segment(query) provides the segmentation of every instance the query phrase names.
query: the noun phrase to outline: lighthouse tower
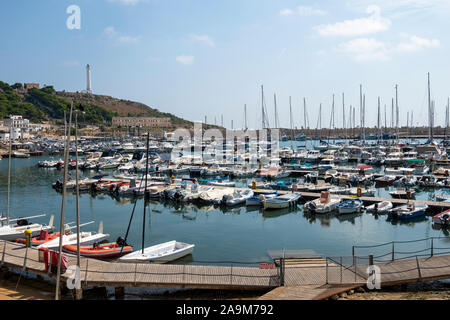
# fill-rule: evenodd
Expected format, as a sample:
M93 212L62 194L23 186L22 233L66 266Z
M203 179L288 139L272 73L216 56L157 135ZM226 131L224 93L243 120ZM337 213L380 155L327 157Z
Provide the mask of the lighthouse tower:
M90 66L91 65L87 64L86 69L86 75L87 85L86 92L88 93L92 93L91 84L91 75Z

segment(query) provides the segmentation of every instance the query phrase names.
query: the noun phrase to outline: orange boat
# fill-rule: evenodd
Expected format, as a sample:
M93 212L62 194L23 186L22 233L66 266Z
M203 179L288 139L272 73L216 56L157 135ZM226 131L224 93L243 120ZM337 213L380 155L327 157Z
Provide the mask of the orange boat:
M54 233L50 235L49 235L47 230L41 230L40 235L36 237L32 238L32 244L33 246L37 246L57 238L60 236L60 233ZM15 240L18 243L26 244L26 238L19 238Z
M85 257L96 258L109 258L118 257L125 254L131 253L133 250L131 246L125 244L123 247L116 242L115 243L99 244L95 244L88 246L80 246L80 255ZM77 245L64 245L63 247L64 251L75 254L77 253Z

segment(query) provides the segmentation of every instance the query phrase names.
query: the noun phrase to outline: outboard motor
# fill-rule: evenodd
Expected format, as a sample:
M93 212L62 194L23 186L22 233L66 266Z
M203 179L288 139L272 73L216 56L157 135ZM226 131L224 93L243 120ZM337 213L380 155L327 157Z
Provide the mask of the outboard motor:
M123 240L123 238L119 236L116 241L116 243L120 246L128 246L128 245L125 240L124 238Z
M448 226L450 223L450 214L447 213L445 214L441 217L442 224L446 226Z
M24 219L20 219L17 221L17 225L20 226L26 226L30 224L28 221L29 220Z

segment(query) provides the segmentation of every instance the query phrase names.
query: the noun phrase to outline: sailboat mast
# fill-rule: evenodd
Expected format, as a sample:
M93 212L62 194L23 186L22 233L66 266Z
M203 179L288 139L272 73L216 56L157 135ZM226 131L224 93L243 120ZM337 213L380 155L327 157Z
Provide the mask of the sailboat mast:
M11 162L12 142L12 127L13 129L12 125L10 128L9 139L9 145L8 164L8 186L7 191L6 210L6 225L9 225L10 214L9 210L10 194L11 171Z
M431 95L430 80L430 73L428 73L428 105L429 113L428 111L429 117L429 138L430 142L432 142L433 138L432 117L431 119L432 113Z
M146 199L147 191L148 175L149 155L149 132L147 132L146 154L146 168L145 175L144 194L144 204L143 217L142 246L142 254L144 254L144 250L145 246L144 241L145 243L145 229L146 209Z
M342 93L342 97L343 109L343 130L344 140L346 137L346 133L345 116L345 98L344 93Z
M55 296L55 300L59 300L60 289L61 263L62 243L65 232L64 228L65 214L65 209L66 187L67 180L68 162L69 150L70 136L70 132L72 116L73 104L73 100L70 107L69 120L69 124L67 132L67 138L65 142L64 157L63 183L62 190L62 200L60 222L60 226L59 249L59 255L57 271L56 288Z
M277 106L276 94L274 94L274 100L275 116L275 128L279 128L279 123L278 119Z
M397 141L398 143L399 135L399 115L398 98L398 85L395 86L396 96L396 128Z
M81 266L80 255L80 225L79 204L79 179L78 175L79 171L78 162L78 144L77 125L77 120L78 112L75 112L75 144L76 152L75 157L76 155L75 163L76 161L76 213L77 235L77 266L79 267Z
M264 94L263 85L261 85L261 90L262 106L261 104L262 108L262 129L265 129L266 128L265 119L264 101Z
M248 129L247 120L247 112L246 103L244 106L244 127L246 131Z

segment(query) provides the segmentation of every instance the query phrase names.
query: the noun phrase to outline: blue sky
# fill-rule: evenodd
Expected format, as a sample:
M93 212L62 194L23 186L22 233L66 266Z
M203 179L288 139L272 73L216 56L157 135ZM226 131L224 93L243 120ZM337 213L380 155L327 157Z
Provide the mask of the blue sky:
M36 82L53 85L58 90L76 91L85 89L85 64L92 65L92 85L94 93L134 100L190 120L203 120L206 114L209 123L219 122L223 113L225 126L240 128L243 124L243 105L247 105L249 127L258 128L261 122L261 99L260 86L264 85L270 123L274 122L273 94L277 94L279 116L282 126L289 127L289 96L292 96L294 125L300 127L303 123L302 98L306 97L310 126L316 128L319 104L323 104L322 125L329 125L332 95L336 94L336 126L342 127L342 93L345 93L347 119L349 105L356 106L356 120L359 124L359 84L363 85L366 96L366 125L375 126L377 116L377 97L381 97L383 111L386 103L390 123L390 106L395 84L399 85L400 124L406 125L407 111L414 110L414 124L427 124L427 72L431 73L432 95L436 102L436 126L444 123L445 106L450 90L447 84L450 73L450 61L448 57L450 0L407 0L387 1L347 0L341 1L251 0L18 0L0 2L0 80L8 82ZM66 8L75 4L81 9L81 30L68 30Z

